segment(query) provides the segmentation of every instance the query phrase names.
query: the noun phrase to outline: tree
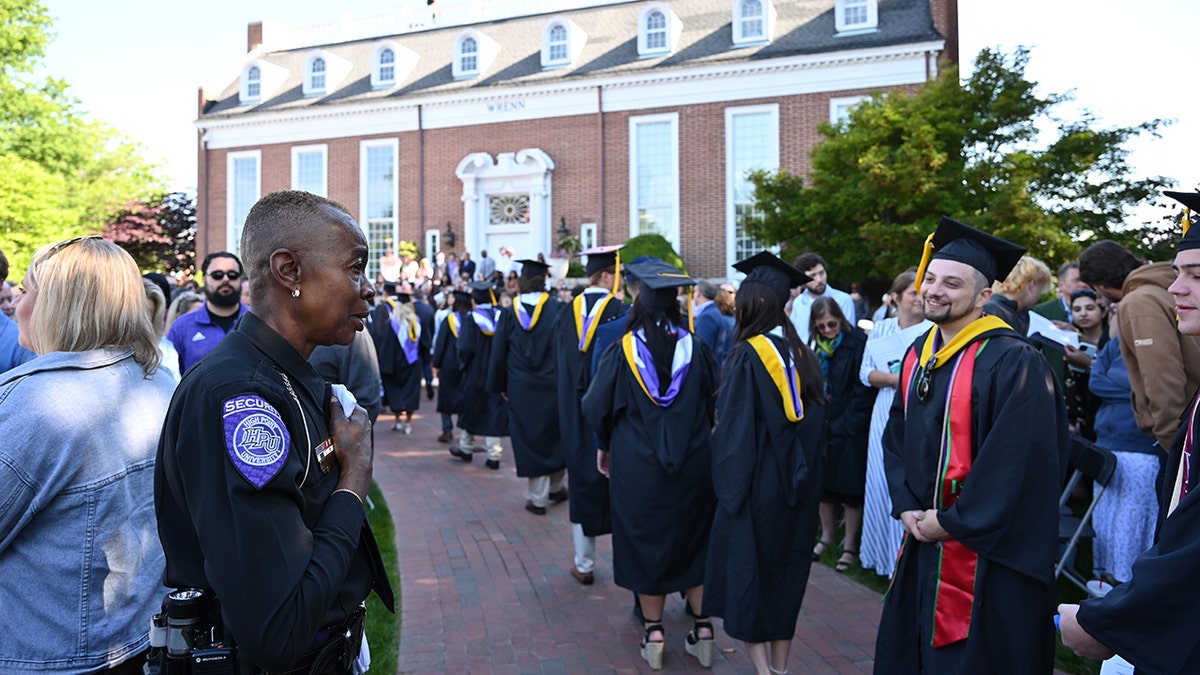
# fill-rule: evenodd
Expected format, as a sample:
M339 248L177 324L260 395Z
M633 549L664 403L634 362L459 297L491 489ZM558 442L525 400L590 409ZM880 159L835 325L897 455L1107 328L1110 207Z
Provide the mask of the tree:
M103 236L128 251L143 271L161 271L181 278L190 276L195 268L195 198L187 193L175 192L159 195L149 200L130 202L104 226Z
M1053 267L1072 258L1092 239L1113 238L1143 252L1162 233L1162 224L1122 229L1129 208L1154 196L1168 181L1160 177L1139 179L1132 177L1124 144L1142 133L1156 134L1162 119L1133 126L1097 130L1091 113L1076 121L1058 121L1053 112L1069 95L1037 96L1035 83L1024 79L1029 50L1021 48L1010 58L987 49L978 54L972 76L960 83L957 68L951 67L914 92L899 90L877 95L852 110L847 121L819 126L824 140L811 152L812 169L806 178L785 171L751 173L760 218L744 224L760 240L781 242L789 253L818 250L836 270L854 270L863 275L890 277L919 260L921 244L943 213L1023 245Z

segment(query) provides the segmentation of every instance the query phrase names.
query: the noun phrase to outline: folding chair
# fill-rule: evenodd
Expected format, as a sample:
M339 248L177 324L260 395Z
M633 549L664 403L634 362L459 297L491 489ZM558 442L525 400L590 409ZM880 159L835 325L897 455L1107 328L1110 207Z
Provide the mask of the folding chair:
M1091 518L1096 505L1110 482L1117 464L1117 459L1112 452L1076 434L1071 434L1070 477L1060 497L1059 506L1059 534L1060 552L1055 571L1055 578L1065 575L1068 580L1090 595L1095 594L1087 585L1087 578L1073 566L1075 550L1080 540L1094 538L1094 531L1091 525ZM1080 480L1085 477L1091 479L1097 488L1091 501L1082 517L1076 517L1067 505L1068 500Z

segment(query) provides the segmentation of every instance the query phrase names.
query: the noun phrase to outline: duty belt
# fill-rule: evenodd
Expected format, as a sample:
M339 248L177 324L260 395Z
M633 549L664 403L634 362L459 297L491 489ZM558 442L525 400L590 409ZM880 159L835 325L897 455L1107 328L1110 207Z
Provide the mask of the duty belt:
M365 606L360 603L346 620L340 624L326 626L318 631L314 646L308 650L294 666L284 671L273 671L266 675L343 675L350 672L351 666L359 656L361 647L365 620Z

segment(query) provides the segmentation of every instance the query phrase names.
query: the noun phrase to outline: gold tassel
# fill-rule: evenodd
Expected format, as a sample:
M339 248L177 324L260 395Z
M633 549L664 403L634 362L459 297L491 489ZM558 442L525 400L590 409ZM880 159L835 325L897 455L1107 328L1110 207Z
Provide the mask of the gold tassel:
M1182 236L1186 236L1192 224L1191 215L1191 208L1185 208L1184 214L1181 219L1182 231Z
M687 302L688 324L689 332L694 333L694 287L688 287L687 294Z
M922 257L916 273L916 278L914 283L917 293L920 294L923 279L931 259L933 251L933 241L934 235L932 232L924 242Z
M494 293L494 287L489 287L489 296L493 307L496 307L497 303L496 297Z
M620 248L615 253L615 261L614 284L612 292L616 294L620 288L621 271Z

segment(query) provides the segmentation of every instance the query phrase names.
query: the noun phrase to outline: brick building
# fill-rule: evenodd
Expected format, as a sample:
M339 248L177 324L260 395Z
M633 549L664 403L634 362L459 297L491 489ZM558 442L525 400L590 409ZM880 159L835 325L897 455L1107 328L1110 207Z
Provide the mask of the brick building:
M837 120L855 103L878 91L918 85L935 76L940 61L957 61L957 0L448 0L422 10L295 31L258 23L248 26L248 53L236 78L212 98L201 89L199 105L198 253L236 248L244 216L260 195L283 188L307 189L345 204L366 232L375 256L386 239L416 241L426 255L445 250L495 253L501 245L511 246L519 257L554 256L562 235L579 236L585 245L618 243L637 234L656 232L671 240L695 276L727 276L731 263L762 248L743 233L738 221L752 211L745 171L758 168L805 172L820 122Z

